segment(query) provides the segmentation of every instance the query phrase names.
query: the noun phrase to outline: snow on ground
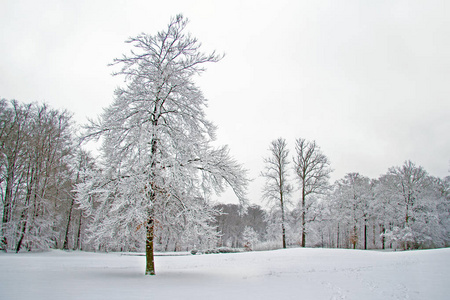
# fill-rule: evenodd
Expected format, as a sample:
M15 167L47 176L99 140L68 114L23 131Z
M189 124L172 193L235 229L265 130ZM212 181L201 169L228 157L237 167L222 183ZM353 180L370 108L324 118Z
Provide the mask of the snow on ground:
M232 299L415 299L450 299L450 249L443 249L402 252L386 252L336 249L310 249L306 248L247 253L173 256L157 256L155 259L157 276L144 276L145 256L123 255L119 253L96 253L53 251L41 253L0 254L0 299L182 299Z

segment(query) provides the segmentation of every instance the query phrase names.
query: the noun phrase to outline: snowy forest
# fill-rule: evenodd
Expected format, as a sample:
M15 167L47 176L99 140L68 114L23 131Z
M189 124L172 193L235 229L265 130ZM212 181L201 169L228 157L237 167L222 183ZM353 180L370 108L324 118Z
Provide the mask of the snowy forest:
M358 173L349 173L334 183L330 182L332 164L316 143L300 137L292 143L294 151L290 151L288 140L276 137L268 147L267 157L260 157L266 167L259 172L265 180L260 199L247 199L246 188L249 181L244 165L233 160L226 146L215 147L216 127L205 116L206 101L193 79L205 70L204 64L219 62L223 56L216 53L204 54L199 49L200 43L184 30L188 21L180 15L172 19L166 30L154 35L140 35L127 41L135 49L113 62L111 67L118 68L115 75L126 77L126 86L115 90L114 102L98 118L81 127L75 123L70 112L58 110L41 103L28 104L6 99L0 99L0 179L1 209L0 250L17 252L50 249L147 252L148 265L152 263L154 251L245 251L297 247L313 247L371 249L412 249L446 247L450 245L450 176L438 178L432 176L422 167L408 160L390 168L378 178L370 178ZM228 187L232 188L239 200L239 204L223 204L214 200ZM101 144L97 155L84 149L84 143L94 140ZM145 272L154 274L153 266L149 265Z
M173 220L162 212L156 227L156 248L160 251L175 251L223 247L253 249L282 248L282 226L285 227L286 246L328 247L370 249L399 248L404 249L444 247L450 245L450 177L438 178L431 176L421 167L408 160L401 166L391 167L382 177L371 179L357 173L351 173L329 185L327 175L318 189L308 189L304 203L301 196L302 181L296 170L302 154L298 151L292 160L286 147L283 151L285 160L281 165L291 177L285 177L285 202L282 207L276 195L267 202L264 208L258 205L218 204L205 198L199 201L202 219L177 218ZM81 149L77 143L77 126L72 122L70 112L55 110L43 104L26 104L1 99L1 145L1 248L6 251L34 250L51 248L96 251L142 251L145 243L141 224L125 207L109 208L117 214L108 226L98 227L99 223L111 212L104 211L102 193L90 193L85 202L79 196L97 184L92 178L106 172L106 167L100 158L95 158L88 152ZM315 147L316 154L323 155L317 145L309 143ZM124 185L135 187L127 181Z

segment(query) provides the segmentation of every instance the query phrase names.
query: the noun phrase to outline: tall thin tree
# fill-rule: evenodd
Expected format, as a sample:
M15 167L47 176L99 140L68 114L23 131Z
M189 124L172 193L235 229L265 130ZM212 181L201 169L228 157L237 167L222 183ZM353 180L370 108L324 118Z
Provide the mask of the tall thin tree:
M301 138L296 140L295 151L296 149L296 155L294 158L294 166L296 175L297 175L300 186L301 194L301 220L302 224L301 242L301 246L305 248L306 242L306 229L308 208L307 197L314 194L322 194L327 189L329 177L332 170L330 167L330 163L328 159L322 152L319 146L313 141L311 142Z
M278 205L281 212L281 227L283 248L286 248L286 224L285 215L286 203L292 191L292 187L288 181L288 170L289 162L288 158L289 152L287 145L286 140L282 138L278 138L277 140L272 141L269 151L270 151L270 156L264 159L265 167L264 171L261 174L266 180L263 190L263 198Z

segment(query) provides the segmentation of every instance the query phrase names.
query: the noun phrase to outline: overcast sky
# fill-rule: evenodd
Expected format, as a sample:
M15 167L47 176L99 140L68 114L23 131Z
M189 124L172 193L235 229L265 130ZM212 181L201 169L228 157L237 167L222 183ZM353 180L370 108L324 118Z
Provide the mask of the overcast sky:
M224 1L34 1L3 0L0 5L0 97L24 102L39 101L73 112L77 122L84 123L88 117L95 118L112 100L114 88L123 81L111 76L112 69L106 65L131 49L123 41L142 32L154 34L165 28L171 16L182 13L191 20L187 29L202 42L205 51L216 50L227 55L222 61L213 65L196 81L209 101L208 116L218 127L218 144L228 144L234 157L246 167L254 180L249 187L249 196L252 203L260 203L262 180L259 176L271 141L279 137L287 138L293 156L295 138L315 140L329 158L334 170L332 181L342 178L346 173L357 172L374 179L385 173L389 167L402 165L408 159L425 168L431 175L442 177L450 175L450 1L382 1L260 1L229 0ZM227 192L225 201L233 201Z

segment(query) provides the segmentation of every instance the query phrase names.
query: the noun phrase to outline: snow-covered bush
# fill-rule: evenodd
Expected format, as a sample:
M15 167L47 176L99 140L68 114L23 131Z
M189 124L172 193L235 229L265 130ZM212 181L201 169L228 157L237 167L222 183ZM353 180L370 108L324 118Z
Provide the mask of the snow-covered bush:
M252 228L254 227L246 226L243 233L244 246L246 250L253 250L254 245L258 242L258 235L254 229Z

